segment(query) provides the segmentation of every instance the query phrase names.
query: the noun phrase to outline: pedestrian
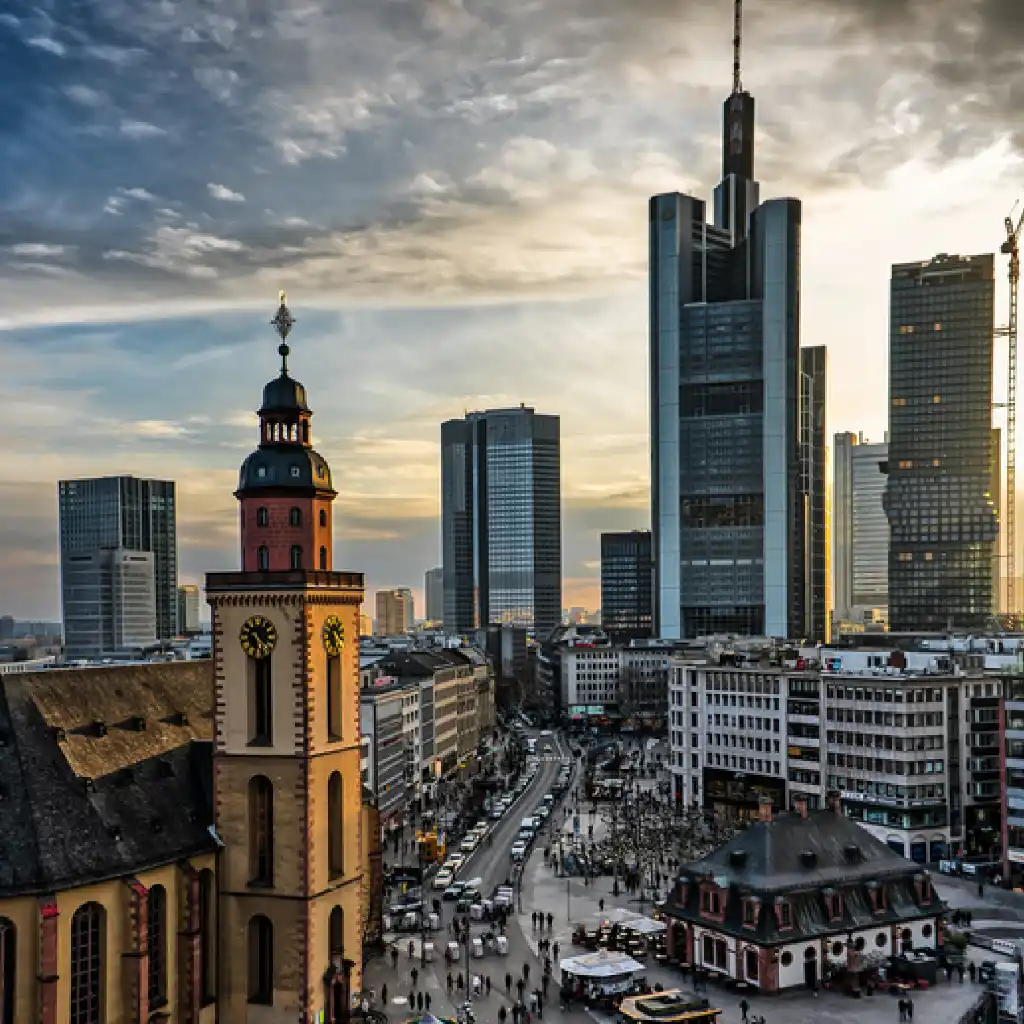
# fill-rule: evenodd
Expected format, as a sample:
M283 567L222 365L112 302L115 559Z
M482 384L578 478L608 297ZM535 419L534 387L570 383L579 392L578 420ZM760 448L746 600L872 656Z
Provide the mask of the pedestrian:
M559 943L555 940L552 951L554 959L558 961L559 953Z
M504 1005L502 1005L499 1010L498 1014L498 1018L501 1024L505 1024L504 1023L507 1017L507 1013L506 1009Z
M397 964L399 956L397 947L392 946L391 951L391 956L392 966L393 970L397 968Z
M553 928L553 913L549 912L547 914L547 926L549 931Z
M408 995L408 1004L411 1010L415 1005L415 993L411 990Z
M464 982L461 970L456 977L456 986L459 992L461 993L464 987Z
M537 913L535 910L531 915L531 919L532 927L535 930L537 926Z
M412 981L413 988L415 989L417 985L419 973L417 967L412 967L410 974Z
M505 980L505 985L507 994L510 993L512 984L512 978L510 973L506 971Z
M447 986L447 990L450 994L453 990L454 980L451 972L449 971L446 978Z
M487 995L489 996L491 992L491 980L488 974L485 979L485 984Z
M599 909L603 914L605 903L604 898L600 898L602 899L599 899Z
M417 1011L422 1013L424 1004L423 999L423 992L417 992L417 997L416 1001Z
M748 1001L744 998L739 1005L741 1012L741 1019L744 1024L748 1024L749 1018L748 1019L749 1005Z
M905 1022L907 1018L907 1001L901 997L898 1002L899 1020L901 1022Z
M550 981L550 975L546 973L542 979L542 987L543 993L546 997Z
M912 1022L914 1017L914 1003L912 998L907 999L907 1019Z
M970 961L968 965L968 970L972 984L976 981L976 967L974 962Z
M424 1001L426 1010L429 1012L431 1007L431 996L429 992L424 993Z
M525 985L524 980L521 978L516 981L516 986L518 995L521 1000Z
M965 971L962 963L957 966L959 979L959 983L963 985Z
M523 967L523 977L524 981L529 981L530 966L528 962L524 962Z

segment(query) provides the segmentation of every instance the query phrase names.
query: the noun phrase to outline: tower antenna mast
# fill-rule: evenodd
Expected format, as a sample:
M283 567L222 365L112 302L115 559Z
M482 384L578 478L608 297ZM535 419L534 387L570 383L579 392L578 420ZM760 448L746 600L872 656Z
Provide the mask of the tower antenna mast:
M741 67L742 39L742 12L743 0L734 0L734 28L733 47L734 51L733 74L733 94L742 92Z
M1010 617L1015 629L1018 610L1016 603L1016 456L1016 399L1018 368L1018 300L1020 272L1019 240L1024 222L1024 211L1015 222L1016 205L1004 222L1006 239L1001 246L1001 254L1009 256L1009 321L1005 332L1008 339L1008 368L1006 446L1006 506L1003 517L1006 535L1006 615Z

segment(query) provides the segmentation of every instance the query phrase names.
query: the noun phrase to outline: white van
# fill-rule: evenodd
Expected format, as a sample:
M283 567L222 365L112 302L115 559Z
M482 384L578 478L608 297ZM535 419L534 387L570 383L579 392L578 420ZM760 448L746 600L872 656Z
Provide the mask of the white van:
M432 885L434 890L444 890L450 886L454 877L453 873L449 870L443 869L434 877Z
M536 820L533 816L523 817L520 828L525 830L535 831L537 826Z

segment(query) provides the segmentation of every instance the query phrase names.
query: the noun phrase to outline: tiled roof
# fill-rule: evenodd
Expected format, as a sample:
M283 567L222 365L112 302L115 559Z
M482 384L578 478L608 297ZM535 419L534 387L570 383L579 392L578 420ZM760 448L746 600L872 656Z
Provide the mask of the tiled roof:
M918 866L898 855L851 820L830 810L810 812L805 819L796 813L783 813L766 822L758 821L704 859L686 865L665 909L670 915L766 942L787 941L935 916L945 907L928 885L930 895L919 901L915 881L924 875ZM727 890L725 920L719 926L701 914L699 882L711 879L720 890ZM777 898L790 903L794 928L781 933L774 908ZM843 911L840 921L829 920L823 895L831 891L841 895ZM742 901L750 895L759 900L755 927L745 926ZM884 910L874 911L870 891L877 887L884 892Z
M213 849L211 799L212 663L208 660L45 671L3 676L0 685L0 896L47 891L130 873Z

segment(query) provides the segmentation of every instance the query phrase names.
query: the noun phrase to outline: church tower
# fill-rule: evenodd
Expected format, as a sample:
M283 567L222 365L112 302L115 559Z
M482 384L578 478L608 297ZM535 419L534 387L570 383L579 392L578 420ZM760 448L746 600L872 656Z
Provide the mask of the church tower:
M358 662L359 610L365 588L362 574L332 571L332 484L329 465L311 446L309 409L304 387L288 374L288 337L294 323L283 294L273 325L280 338L281 374L265 386L259 414L259 446L242 464L236 496L240 503L242 572L209 573L205 585L213 622L215 673L214 787L215 827L221 843L219 916L221 1019L250 1024L348 1021L352 997L361 989L363 909Z

